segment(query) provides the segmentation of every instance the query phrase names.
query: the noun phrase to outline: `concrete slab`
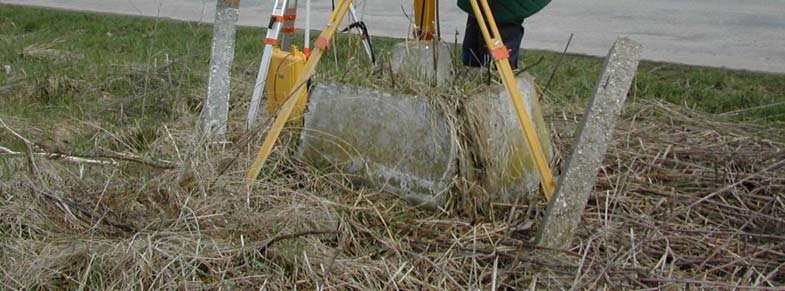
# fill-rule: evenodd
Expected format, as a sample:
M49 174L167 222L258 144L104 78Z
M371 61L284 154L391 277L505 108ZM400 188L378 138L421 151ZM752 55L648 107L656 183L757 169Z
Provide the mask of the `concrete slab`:
M472 150L477 161L479 170L475 175L488 194L487 201L500 202L514 202L517 197L528 195L531 190L538 190L540 178L533 160L529 153L528 145L522 132L518 118L508 93L504 87L501 85L487 94L474 96L466 102L467 117L473 126L475 144ZM517 77L517 83L528 113L532 120L548 160L553 157L553 149L549 130L544 120L542 110L539 104L540 93L535 86L535 79L525 72Z
M405 74L410 77L421 78L425 80L434 80L438 86L444 83L450 78L452 71L452 65L450 49L444 42L422 41L407 41L395 45L392 50L391 65L394 72L398 74Z
M638 43L626 38L619 38L607 56L604 68L597 83L594 95L587 108L583 122L578 131L579 135L575 143L570 157L557 186L557 190L547 210L538 240L538 245L554 248L568 248L572 240L574 231L580 221L584 209L596 182L596 176L602 164L618 118L621 112L639 62L641 47Z
M321 168L333 168L352 175L354 181L386 189L417 205L435 207L443 204L445 194L457 174L458 147L456 133L449 125L443 113L435 110L423 97L394 95L374 90L333 83L318 83L312 90L308 110L304 116L304 128L302 132L299 153L302 158Z
M464 115L456 116L454 112L440 112L424 97L394 95L374 90L333 83L319 83L313 87L308 109L304 116L305 124L301 137L299 155L319 168L334 169L353 176L353 181L387 189L414 203L431 207L443 205L446 192L450 189L455 178L463 177L483 187L485 196L476 196L478 202L484 205L494 202L511 202L538 189L540 180L513 107L505 89L501 86L467 100ZM553 156L550 134L539 105L539 97L534 78L524 73L516 80L548 158ZM450 121L464 118L469 128L457 129ZM472 136L468 139L457 133L458 129ZM448 113L452 119L445 118Z

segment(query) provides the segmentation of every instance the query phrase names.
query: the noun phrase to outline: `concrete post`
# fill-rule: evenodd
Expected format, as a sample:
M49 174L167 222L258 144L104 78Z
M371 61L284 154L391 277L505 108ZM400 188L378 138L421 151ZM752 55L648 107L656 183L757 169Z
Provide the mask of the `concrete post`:
M239 8L240 0L217 0L216 14L214 26L208 81L207 98L204 104L202 115L202 125L204 136L211 136L216 135L221 137L225 134L228 115L230 92L231 71L234 55L236 25L239 15Z
M597 173L602 163L617 120L621 112L632 81L638 66L641 48L639 44L627 38L619 38L610 51L595 89L594 95L586 110L583 123L578 131L579 135L573 147L572 153L566 168L558 183L556 193L546 212L545 218L538 239L538 245L553 248L569 248L575 229L579 223L588 199L595 185Z

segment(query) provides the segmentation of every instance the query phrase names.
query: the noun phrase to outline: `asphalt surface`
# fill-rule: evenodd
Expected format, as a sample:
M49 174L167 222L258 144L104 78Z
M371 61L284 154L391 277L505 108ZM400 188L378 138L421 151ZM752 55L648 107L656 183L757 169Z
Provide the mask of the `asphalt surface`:
M570 49L571 53L604 56L617 36L628 36L644 45L643 58L648 60L766 72L785 73L785 1L776 0L554 0L547 8L525 21L526 33L523 48L562 51L571 32L575 34ZM215 0L0 0L4 3L48 7L74 10L163 17L168 18L212 22L214 15ZM372 35L406 38L410 22L403 12L411 14L411 1L361 0L356 2L359 15L367 24ZM455 0L441 2L441 27L443 39L452 43L456 37L461 41L466 15L455 6ZM240 25L266 26L274 0L242 0ZM320 29L327 19L331 9L331 1L312 1L312 29ZM300 2L298 28L304 28L305 0Z

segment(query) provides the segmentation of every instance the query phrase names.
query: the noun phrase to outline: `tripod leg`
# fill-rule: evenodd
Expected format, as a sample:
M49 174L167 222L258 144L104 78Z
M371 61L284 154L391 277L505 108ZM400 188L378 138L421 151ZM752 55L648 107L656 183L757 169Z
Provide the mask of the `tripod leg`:
M494 18L487 0L469 0L483 36L490 53L493 58L499 73L515 107L519 122L526 138L530 154L534 160L541 178L541 183L546 199L549 203L555 191L555 183L542 147L523 100L521 97L509 60L509 53L503 42Z
M289 0L286 8L284 12L284 22L281 31L282 35L279 47L283 50L288 50L289 44L288 46L292 34L296 31L295 26L296 14L297 4L297 0Z
M284 20L285 10L288 5L288 0L276 0L272 16L271 17L265 40L265 45L257 76L247 117L246 126L248 130L252 129L257 115L262 93L265 87L266 79L274 47L278 45L278 39Z
M360 37L365 50L371 62L371 63L375 63L376 59L373 49L371 41L371 37L367 30L366 26L365 26L364 22L360 21L356 14L355 4L352 4L350 7L349 13L354 27Z

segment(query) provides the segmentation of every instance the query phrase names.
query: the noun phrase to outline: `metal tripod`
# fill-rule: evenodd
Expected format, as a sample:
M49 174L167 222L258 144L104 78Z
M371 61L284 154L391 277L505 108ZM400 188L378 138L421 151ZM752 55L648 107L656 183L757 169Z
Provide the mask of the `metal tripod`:
M294 26L296 18L297 0L276 0L270 21L267 27L267 33L264 41L265 45L257 76L247 117L246 129L252 129L257 115L262 94L265 87L268 72L273 54L273 49L277 46L285 50L287 38L296 30ZM352 22L343 32L353 29L358 33L368 56L373 64L375 61L375 56L367 29L365 24L357 18L356 11L352 3L349 7L349 12ZM279 40L279 36L282 32L285 34Z

